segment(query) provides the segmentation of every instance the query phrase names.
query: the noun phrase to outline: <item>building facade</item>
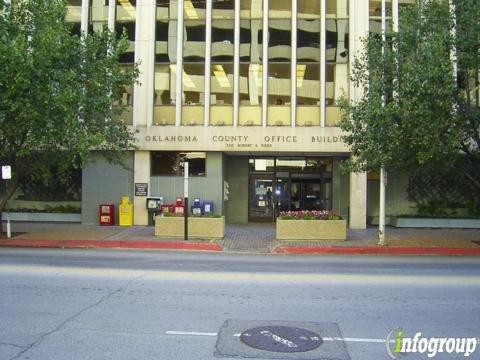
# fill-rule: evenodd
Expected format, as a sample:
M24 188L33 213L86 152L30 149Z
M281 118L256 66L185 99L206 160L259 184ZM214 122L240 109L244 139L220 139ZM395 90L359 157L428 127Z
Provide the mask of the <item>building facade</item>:
M334 210L348 219L350 228L365 228L367 213L367 174L344 174L340 168L341 161L351 155L342 140L342 130L337 126L341 116L338 101L344 97L354 99L361 94L349 81L352 59L362 46L361 39L370 31L380 32L382 28L382 1L350 0L70 0L67 18L79 32L97 31L105 25L120 32L125 28L132 45L121 60L125 67L138 63L140 73L139 82L125 92L123 100L129 107L122 120L137 130L137 150L126 154L124 167L108 165L99 153L93 155L96 161L83 170L82 219L84 223L98 223L98 203L111 202L118 203L122 196L129 196L134 202L134 224L148 225L145 195L163 197L165 203L172 203L183 194L183 162L188 160L190 171L190 198L213 201L215 213L225 215L227 223L273 222L278 211L323 209ZM399 0L387 1L384 16L388 22L397 23Z

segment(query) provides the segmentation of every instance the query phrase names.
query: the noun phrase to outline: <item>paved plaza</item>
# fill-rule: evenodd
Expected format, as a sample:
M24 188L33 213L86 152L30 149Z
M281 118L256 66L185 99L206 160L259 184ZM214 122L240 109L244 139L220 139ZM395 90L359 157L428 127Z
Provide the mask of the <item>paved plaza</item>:
M316 249L324 247L348 250L350 248L374 248L377 244L377 227L371 227L361 230L349 229L347 241L279 241L275 238L275 224L227 224L224 238L220 240L200 239L191 239L185 242L181 239L169 239L154 237L154 227L142 226L134 226L130 227L85 225L74 223L33 223L17 222L12 224L13 237L7 243L5 238L0 241L0 245L8 246L15 246L15 242L28 241L62 241L67 246L75 242L88 241L93 242L82 247L94 247L99 244L120 244L112 247L130 247L159 248L155 246L140 246L141 241L150 244L164 244L169 245L181 243L185 245L184 249L195 250L187 245L201 244L199 250L213 250L231 252L269 254L283 247L310 249ZM427 229L399 228L387 227L386 234L389 248L401 247L406 248L424 248L429 249L446 248L466 249L470 251L480 251L480 229ZM53 247L64 247L58 244ZM217 246L211 249L207 246Z

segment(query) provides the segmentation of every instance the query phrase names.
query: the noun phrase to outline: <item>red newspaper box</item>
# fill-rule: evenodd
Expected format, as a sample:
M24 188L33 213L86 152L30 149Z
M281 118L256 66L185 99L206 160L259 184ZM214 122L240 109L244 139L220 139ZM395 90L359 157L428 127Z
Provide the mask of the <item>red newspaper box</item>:
M100 206L99 204L99 209L100 225L105 226L110 226L114 225L115 212L114 209L114 204L101 204Z
M159 211L163 214L168 213L173 213L174 211L174 205L168 204L163 204L165 205L161 205L160 208L161 210Z
M184 212L184 206L183 199L181 198L177 198L176 201L173 212L176 214L183 214Z

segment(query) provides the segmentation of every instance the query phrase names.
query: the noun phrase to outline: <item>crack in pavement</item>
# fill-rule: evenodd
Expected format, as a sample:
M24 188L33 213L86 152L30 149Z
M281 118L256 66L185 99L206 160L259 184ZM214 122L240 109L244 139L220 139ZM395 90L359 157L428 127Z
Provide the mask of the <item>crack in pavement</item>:
M20 348L21 348L25 347L17 344L10 343L0 342L0 346L8 346Z
M131 285L135 281L149 274L149 272L146 272L129 280L126 284L112 291L104 296L96 302L92 304L87 306L65 320L52 330L46 333L40 335L40 337L32 343L23 347L19 347L24 349L9 360L14 360L18 358L33 348L38 345L47 337L61 330L65 327L65 325L74 320L87 311L100 305L109 299L113 296L123 291Z

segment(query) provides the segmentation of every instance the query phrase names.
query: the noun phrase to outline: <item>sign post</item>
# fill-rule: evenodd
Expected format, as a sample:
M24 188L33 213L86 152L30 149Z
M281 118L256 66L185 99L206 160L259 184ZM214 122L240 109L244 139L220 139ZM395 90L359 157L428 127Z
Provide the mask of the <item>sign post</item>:
M185 161L184 164L184 240L187 241L188 239L188 200L189 194L188 190L189 186L189 177L188 179L189 171L189 163Z
M11 178L11 166L2 166L2 179L5 180L10 180ZM7 238L11 238L11 229L9 213L8 204L7 207ZM5 189L7 195L8 193L8 181L5 181ZM1 217L0 220L1 222Z

